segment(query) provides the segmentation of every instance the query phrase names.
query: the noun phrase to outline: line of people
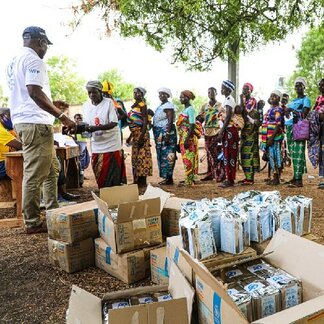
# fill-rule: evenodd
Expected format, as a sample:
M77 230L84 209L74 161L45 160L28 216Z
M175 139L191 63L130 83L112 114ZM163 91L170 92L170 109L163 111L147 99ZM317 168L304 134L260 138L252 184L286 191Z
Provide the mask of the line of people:
M152 121L152 113L145 103L146 90L138 86L134 90L134 103L129 114L125 113L119 103L111 98L103 98L103 85L98 81L88 82L87 89L90 101L84 105L84 116L89 125L84 130L93 134L91 141L92 155L92 164L99 187L117 185L125 182L125 166L122 148L121 132L117 125L127 121L132 136L126 140L132 144L132 166L134 182L142 186L146 184L147 177L152 175L152 159L150 145L149 130L152 126L156 144L161 185L173 185L173 172L176 159L176 150L181 153L185 171L185 179L183 185L191 186L195 183L198 171L198 140L204 129L209 165L209 175L222 182L220 186L224 188L234 186L239 145L239 130L241 130L241 157L245 177L243 184L253 184L255 172L259 171L259 162L256 135L261 118L260 113L263 103L259 102L257 107L251 95L254 87L246 83L238 106L230 93L236 88L231 81L227 80L222 83L221 91L225 98L223 105L216 104L214 88L209 89L209 102L197 119L191 101L196 98L190 90L181 91L180 99L183 109L175 121L176 110L170 101L171 91L166 88L159 89L160 104ZM24 161L23 192L23 212L26 232L32 234L46 231L46 224L40 219L40 203L42 190L46 209L58 208L57 171L57 160L54 148L53 124L56 117L72 134L78 126L52 102L47 69L43 59L51 43L44 29L31 25L22 32L23 48L11 61L7 68L7 79L10 92L10 112L14 129L21 143ZM307 128L307 123L302 123L308 116L308 151L312 164L319 167L319 175L324 177L323 156L324 137L323 133L324 113L323 102L324 88L323 79L319 82L320 95L317 99L314 109L309 113L311 106L310 100L305 94L306 81L302 78L298 78L295 83L297 97L289 102L287 108L278 106L282 96L278 90L273 91L270 96L270 107L264 119L262 146L267 154L274 175L273 184L278 183L282 166L280 144L282 138L284 113L286 117L286 129L288 146L293 163L294 177L289 185L302 187L302 176L306 169L305 149L306 141L302 136ZM3 144L19 148L14 138L9 136ZM0 160L1 174L5 163ZM1 122L2 126L6 127L6 122ZM319 187L324 188L323 181Z
M302 177L306 170L305 147L309 135L308 150L312 164L319 167L319 175L323 177L323 79L319 84L320 95L311 113L310 99L305 95L306 81L301 76L295 80L296 97L289 102L289 96L277 90L272 91L268 100L270 107L263 116L264 102L258 103L253 96L253 86L250 82L244 84L238 105L231 94L236 88L232 81L226 79L221 86L221 92L224 97L223 105L216 100L217 90L213 87L208 89L209 102L202 106L197 116L192 102L196 96L189 90L183 90L180 95L180 101L184 109L178 113L176 107L170 100L172 96L171 90L165 87L157 90L161 103L153 113L147 106L145 99L146 90L141 87L134 88L134 102L128 114L113 100L112 93L108 97L102 87L110 82L89 81L86 87L90 100L84 105L85 121L90 125L85 129L93 134L91 142L92 150L92 165L99 187L117 185L125 182L125 167L122 148L122 126L118 132L118 121L129 127L131 135L126 141L127 145L132 145L132 170L134 182L141 186L146 186L147 177L152 175L152 159L150 139L150 128L153 132L157 156L157 165L161 179L160 185L173 185L173 174L177 151L181 154L185 172L184 179L179 185L191 186L196 183L198 172L198 139L204 136L208 167L207 174L201 181L216 180L221 188L227 188L234 185L239 156L245 178L237 182L246 186L254 184L255 173L260 172L260 151L264 152L262 158L269 161L272 175L267 182L271 185L279 185L283 166L283 156L286 142L293 166L293 178L286 183L292 187L303 187ZM303 138L295 138L295 132L300 121L307 121L310 134ZM324 187L322 182L319 187Z

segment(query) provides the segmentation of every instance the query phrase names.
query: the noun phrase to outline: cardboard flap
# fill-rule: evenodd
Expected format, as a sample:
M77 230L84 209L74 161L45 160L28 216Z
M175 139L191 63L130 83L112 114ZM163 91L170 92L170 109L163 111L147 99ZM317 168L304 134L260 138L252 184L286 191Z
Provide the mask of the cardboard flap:
M222 322L227 323L237 323L235 324L243 323L247 323L247 321L243 314L240 311L233 300L231 298L226 292L222 283L217 280L208 270L203 264L194 259L184 250L180 250L180 252L187 262L189 263L196 275L200 278L209 286L212 291L217 294L221 301L221 306L222 310L221 312Z
M78 287L73 285L72 288L70 297L69 302L69 307L67 312L66 323L69 324L89 324L87 323L96 324L102 324L101 299L86 291Z
M135 184L131 185L127 185L110 187L102 188L100 190L100 198L108 204L109 208L114 208L118 206L118 205L122 203L127 202L137 201L139 198L138 186Z
M177 266L172 260L171 264L169 276L169 292L171 293L172 297L177 299L180 298L185 297L187 302L187 308L189 323L191 323L191 319L192 309L195 292L193 288L186 279L180 270Z
M323 309L324 301L324 295L290 308L289 308L284 311L279 312L267 317L255 321L252 323L261 324L287 323L310 323L319 324L324 322L324 313Z
M123 203L119 205L117 218L117 222L128 222L137 219L147 218L153 216L160 216L160 198L151 198L153 199L141 200L134 202Z
M307 287L304 291L304 299L307 300L318 296L324 293L324 282L323 278L324 260L324 246L301 237L281 229L278 229L274 236L265 250L265 253L272 251L274 252L265 257L266 260L276 266L282 268L286 271L302 281L304 288Z
M104 215L106 215L113 223L113 220L110 214L108 206L106 202L102 200L93 192L91 192L92 195L97 204L98 207Z
M161 213L168 199L170 198L171 194L165 191L160 188L156 187L154 187L150 184L148 184L147 188L144 194L139 198L143 199L156 198L160 198L160 211Z

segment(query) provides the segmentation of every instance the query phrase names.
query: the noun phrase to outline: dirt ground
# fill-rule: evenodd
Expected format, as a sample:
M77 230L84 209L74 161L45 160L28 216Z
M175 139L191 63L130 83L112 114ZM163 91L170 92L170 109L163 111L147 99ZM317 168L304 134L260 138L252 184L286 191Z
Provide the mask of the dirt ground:
M77 285L100 297L107 292L128 288L129 286L114 278L98 268L92 268L73 274L68 274L50 265L48 261L47 240L47 234L26 235L21 228L14 229L0 229L0 323L64 323L72 284ZM260 190L279 190L282 196L293 195L302 195L313 198L313 209L312 234L318 236L320 243L324 244L324 191L317 188L318 182L317 170L313 170L309 165L309 173L305 176L303 188L289 189L285 184L275 187L266 185L263 180L268 176L266 170L257 175L253 189ZM193 188L180 187L176 185L183 177L183 168L180 155L177 162L174 179L176 183L174 186L163 187L163 189L180 197L196 199L217 197L221 196L231 198L237 193L251 189L237 185L233 188L225 189L218 188L217 184L213 181L207 182L198 181ZM72 193L77 193L81 195L79 202L91 200L91 191L98 191L92 172L89 167L86 171L87 179L83 188L68 191ZM0 218L15 216L15 208L8 208L0 210ZM156 167L153 176L148 179L152 185L158 185L159 179ZM130 155L126 158L128 182L132 183L130 163ZM291 179L292 173L290 169L285 169L282 177L286 180ZM130 286L130 287L153 284L148 279ZM203 174L206 169L206 161L202 161L199 172ZM242 171L238 170L237 181L243 178ZM130 153L130 148L125 148L126 154ZM200 157L204 156L204 151L200 150ZM154 144L151 150L154 154ZM156 166L155 154L153 160Z

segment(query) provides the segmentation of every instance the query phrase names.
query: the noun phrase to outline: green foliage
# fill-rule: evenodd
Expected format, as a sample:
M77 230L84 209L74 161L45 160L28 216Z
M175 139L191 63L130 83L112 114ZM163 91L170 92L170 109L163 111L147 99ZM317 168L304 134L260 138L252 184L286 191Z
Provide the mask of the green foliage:
M8 107L8 104L9 98L5 96L4 95L2 86L0 84L0 107Z
M316 99L319 94L318 85L319 80L324 77L323 75L324 67L324 24L316 28L310 30L305 36L302 41L301 48L297 53L298 63L293 73L289 79L287 83L287 87L292 97L295 93L294 88L294 81L298 76L302 76L306 79L307 83L306 92L310 98L313 105Z
M323 0L266 0L262 1L244 0L218 0L214 1L204 0L125 0L121 1L115 0L82 0L80 6L73 7L76 19L95 11L101 13L109 35L114 27L118 27L122 36L128 37L139 36L158 51L162 51L166 46L171 45L173 52L173 62L182 61L190 68L198 70L208 70L215 58L235 60L240 52L245 53L255 50L260 46L271 41L278 41L283 39L294 30L306 23L311 25L323 19Z
M114 88L113 89L113 97L115 98L119 98L125 101L130 100L133 98L133 93L134 85L130 83L126 83L123 79L120 73L117 69L112 69L110 70L102 73L98 76L98 80L102 81L106 80L112 83Z
M53 100L62 100L66 102L71 105L75 105L84 103L88 98L85 88L85 80L79 77L75 70L76 66L75 62L71 59L65 56L53 56L47 60L48 71L50 83L51 92Z

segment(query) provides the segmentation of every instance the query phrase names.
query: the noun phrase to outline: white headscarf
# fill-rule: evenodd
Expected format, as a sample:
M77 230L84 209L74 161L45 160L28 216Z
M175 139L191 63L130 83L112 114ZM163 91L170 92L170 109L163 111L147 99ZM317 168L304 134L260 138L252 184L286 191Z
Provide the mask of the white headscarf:
M163 92L169 95L170 99L172 96L172 94L170 89L165 87L162 87L158 89L158 93Z
M277 95L280 99L280 101L282 97L282 93L278 90L274 90L270 93L273 94Z
M306 87L306 83L307 85L305 78L299 76L299 77L296 78L294 84L295 86L297 82L298 83L302 83L304 86L305 87Z

